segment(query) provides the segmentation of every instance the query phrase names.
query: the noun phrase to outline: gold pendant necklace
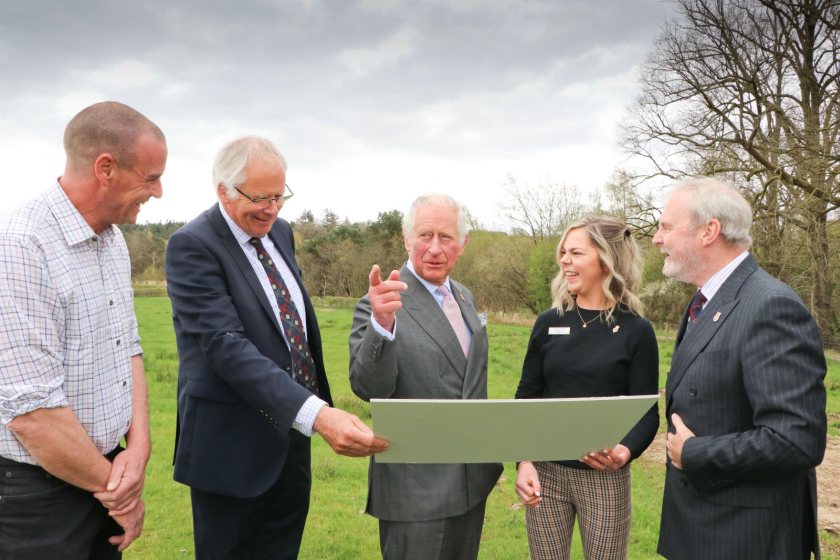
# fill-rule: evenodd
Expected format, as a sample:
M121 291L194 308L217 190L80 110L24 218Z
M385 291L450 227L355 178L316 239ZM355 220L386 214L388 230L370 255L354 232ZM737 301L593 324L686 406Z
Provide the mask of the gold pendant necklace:
M587 328L587 325L592 322L596 320L600 317L600 313L588 321L585 321L580 313L579 308L576 304L575 308L578 315L582 323L582 328Z

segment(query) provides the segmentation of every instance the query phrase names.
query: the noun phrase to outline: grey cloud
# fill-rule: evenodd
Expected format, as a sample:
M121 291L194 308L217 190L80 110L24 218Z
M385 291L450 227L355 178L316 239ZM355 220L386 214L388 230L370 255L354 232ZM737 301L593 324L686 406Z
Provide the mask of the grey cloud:
M594 124L605 109L630 100L632 68L641 62L670 6L659 0L403 0L282 0L204 1L150 0L134 3L93 0L56 1L0 2L0 75L5 77L0 102L0 119L52 137L78 107L69 108L77 98L115 98L136 106L162 125L171 138L178 138L182 151L201 153L228 131L246 129L270 135L282 146L293 145L310 165L348 150L433 154L450 158L514 156L579 143L602 143L603 132Z

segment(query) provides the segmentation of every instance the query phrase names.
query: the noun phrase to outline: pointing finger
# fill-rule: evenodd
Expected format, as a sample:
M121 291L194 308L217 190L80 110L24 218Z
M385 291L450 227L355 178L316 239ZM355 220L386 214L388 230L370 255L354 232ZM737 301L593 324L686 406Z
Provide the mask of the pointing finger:
M380 268L379 264L374 264L370 272L369 277L369 284L371 288L378 285L382 282Z

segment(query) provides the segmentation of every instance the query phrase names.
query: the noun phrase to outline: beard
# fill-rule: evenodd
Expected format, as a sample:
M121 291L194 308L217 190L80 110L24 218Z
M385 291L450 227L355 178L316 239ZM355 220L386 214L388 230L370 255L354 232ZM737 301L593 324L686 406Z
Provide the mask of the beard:
M681 249L675 249L666 253L666 258L661 272L666 276L682 282L691 283L693 277L695 272L700 269L702 263L700 256L695 253Z

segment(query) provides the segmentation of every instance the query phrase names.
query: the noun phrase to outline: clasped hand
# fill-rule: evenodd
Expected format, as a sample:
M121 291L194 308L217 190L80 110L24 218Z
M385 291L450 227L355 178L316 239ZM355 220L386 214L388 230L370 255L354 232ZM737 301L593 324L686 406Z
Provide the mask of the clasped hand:
M129 448L117 454L112 463L105 492L96 492L94 496L109 510L109 514L120 526L124 530L124 534L110 537L108 542L117 546L119 551L125 550L142 532L145 512L145 506L141 498L145 477L145 470L148 457Z

